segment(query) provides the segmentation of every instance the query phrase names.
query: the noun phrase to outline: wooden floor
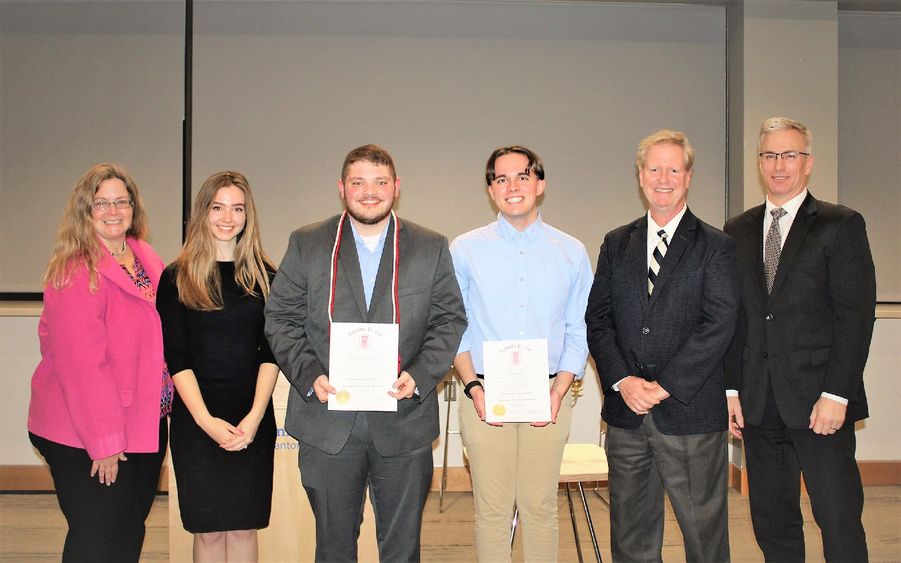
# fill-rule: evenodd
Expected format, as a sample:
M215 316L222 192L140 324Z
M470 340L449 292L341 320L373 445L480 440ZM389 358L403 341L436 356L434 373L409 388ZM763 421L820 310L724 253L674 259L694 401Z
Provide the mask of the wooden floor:
M0 494L0 561L58 561L65 533L65 525L53 494ZM422 559L426 562L471 562L475 560L473 546L473 507L471 493L446 493L444 514L438 512L438 493L432 493L427 503L422 536ZM864 520L867 533L871 562L901 561L901 486L867 486ZM731 554L733 562L760 562L762 557L754 542L748 512L748 499L730 490L729 504ZM148 521L148 529L142 561L168 561L168 497L158 496ZM560 491L559 498L560 562L578 561L565 492ZM590 489L587 496L604 560L610 563L608 510ZM666 562L684 562L681 535L672 512L668 507L663 557ZM818 529L812 519L809 504L803 501L808 562L823 561ZM594 561L586 522L576 493L574 499L585 561ZM514 561L522 561L518 536L514 546Z

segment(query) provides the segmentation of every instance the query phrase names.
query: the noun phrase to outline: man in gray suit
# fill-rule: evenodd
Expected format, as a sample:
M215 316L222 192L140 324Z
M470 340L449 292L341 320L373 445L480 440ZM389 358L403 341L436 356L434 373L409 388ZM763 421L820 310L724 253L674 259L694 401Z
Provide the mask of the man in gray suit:
M381 561L418 561L422 512L431 481L433 469L431 445L440 432L435 387L448 371L466 326L465 312L445 237L396 216L392 209L400 188L391 156L382 148L368 144L347 154L338 186L345 208L344 213L294 231L266 304L266 333L280 367L292 385L284 428L300 442L299 460L302 482L316 518L316 561L354 561L357 557L357 545L367 484L375 513L379 552ZM337 391L329 382L329 335L332 322L399 323L398 376L390 395L397 400L397 412L360 412L328 410L328 397Z
M637 161L639 182L649 207L648 214L607 234L600 251L595 279L589 298L586 316L589 349L600 374L604 397L602 417L610 426L606 443L611 499L611 542L614 561L660 561L663 535L663 489L667 490L684 538L687 561L720 562L729 560L727 505L727 419L723 359L735 329L739 300L735 243L729 236L699 220L688 208L686 200L692 174L693 150L683 133L661 129L640 142Z

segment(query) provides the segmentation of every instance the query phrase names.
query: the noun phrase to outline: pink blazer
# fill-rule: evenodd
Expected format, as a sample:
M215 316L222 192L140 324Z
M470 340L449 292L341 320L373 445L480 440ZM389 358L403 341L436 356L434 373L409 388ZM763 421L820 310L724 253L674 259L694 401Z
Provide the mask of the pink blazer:
M44 306L38 328L42 358L33 375L28 422L29 431L51 441L74 447L86 449L91 459L98 459L122 452L144 453L157 451L164 360L160 319L153 303L148 302L129 277L112 257L105 254L99 266L100 277L96 293L90 293L88 270L84 268L74 274L68 286L58 290L48 286L44 293ZM127 241L156 288L164 265L161 259L146 242L128 237Z

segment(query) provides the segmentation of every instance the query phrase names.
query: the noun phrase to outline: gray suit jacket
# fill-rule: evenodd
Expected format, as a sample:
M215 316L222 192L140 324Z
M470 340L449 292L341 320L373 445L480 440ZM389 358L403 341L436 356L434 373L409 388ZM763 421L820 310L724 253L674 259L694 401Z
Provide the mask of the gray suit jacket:
M400 218L399 244L399 351L401 365L415 380L420 395L399 401L397 412L369 412L367 416L374 445L383 456L397 455L429 444L440 434L435 386L448 372L466 325L465 312L445 237ZM322 222L303 227L292 233L288 248L273 283L266 307L266 334L279 365L292 385L285 425L286 431L303 443L334 455L341 451L351 431L357 413L331 411L309 393L316 378L329 373L328 304L331 256L339 215ZM386 241L368 312L366 308L362 278L349 219L345 224L338 260L333 320L337 322L392 322L391 280L392 246ZM393 222L387 235L387 241L393 240Z
M723 368L723 359L734 332L739 306L739 292L735 245L731 237L699 220L688 209L676 230L665 257L651 299L647 295L647 215L607 234L600 251L595 279L588 301L586 316L589 348L598 368L604 394L602 417L611 425L634 430L644 418L633 413L612 386L626 376L635 375L658 383L672 395L651 410L655 425L662 433L676 435L696 434L724 430L728 427Z

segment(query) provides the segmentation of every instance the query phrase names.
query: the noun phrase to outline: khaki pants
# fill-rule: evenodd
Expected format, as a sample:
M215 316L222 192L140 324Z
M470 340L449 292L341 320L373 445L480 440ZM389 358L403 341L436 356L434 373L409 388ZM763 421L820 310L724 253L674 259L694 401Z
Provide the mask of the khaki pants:
M556 424L550 424L544 427L534 427L527 423L507 423L500 427L491 426L480 420L471 401L463 401L460 407L461 435L470 462L475 510L475 541L478 560L482 563L511 561L510 538L514 506L519 509L519 525L522 536L524 561L545 562L557 561L558 537L557 514L557 493L562 455L571 424L572 408L571 392L567 392L562 401Z

